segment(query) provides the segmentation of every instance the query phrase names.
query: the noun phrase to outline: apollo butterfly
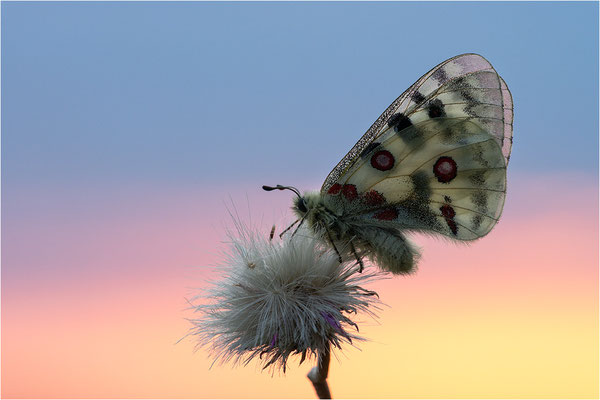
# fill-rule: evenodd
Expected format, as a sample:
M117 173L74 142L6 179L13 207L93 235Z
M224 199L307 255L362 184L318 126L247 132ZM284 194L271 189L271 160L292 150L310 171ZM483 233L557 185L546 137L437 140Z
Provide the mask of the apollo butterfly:
M364 257L368 257L381 268L398 274L412 272L419 253L405 237L406 232L435 232L460 241L474 240L484 236L495 226L502 212L506 191L506 171L512 143L513 103L507 85L487 60L476 54L463 54L445 61L424 75L389 106L328 176L319 192L300 193L296 188L289 186L263 186L264 190L289 189L297 194L293 208L298 217L299 226L306 222L312 230L335 249L340 258L355 257L362 269Z

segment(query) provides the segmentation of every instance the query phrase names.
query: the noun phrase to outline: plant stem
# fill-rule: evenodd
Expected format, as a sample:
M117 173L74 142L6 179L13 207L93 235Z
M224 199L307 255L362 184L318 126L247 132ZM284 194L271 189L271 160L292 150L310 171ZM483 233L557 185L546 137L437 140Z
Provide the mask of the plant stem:
M312 368L307 377L313 384L315 390L319 399L332 399L327 380L328 375L330 360L330 349L328 345L327 347L323 352L319 353L317 364L317 366Z

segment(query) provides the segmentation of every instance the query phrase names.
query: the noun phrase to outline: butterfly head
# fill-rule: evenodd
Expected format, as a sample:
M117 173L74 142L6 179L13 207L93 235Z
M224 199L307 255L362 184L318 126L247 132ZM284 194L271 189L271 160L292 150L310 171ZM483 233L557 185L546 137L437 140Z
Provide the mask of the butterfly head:
M303 197L298 197L294 199L294 203L293 207L294 209L297 213L306 214L308 211L308 209L306 201Z

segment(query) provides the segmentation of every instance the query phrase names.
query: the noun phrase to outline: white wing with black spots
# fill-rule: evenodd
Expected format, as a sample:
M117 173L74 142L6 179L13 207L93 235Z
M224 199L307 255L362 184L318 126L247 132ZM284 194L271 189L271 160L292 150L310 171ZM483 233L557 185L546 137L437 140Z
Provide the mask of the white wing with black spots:
M439 117L424 120L397 132L393 129L387 129L364 151L339 181L330 189L326 200L331 208L341 210L364 225L374 225L401 230L432 231L460 240L472 240L483 236L491 230L498 220L502 211L506 189L506 161L498 141L476 122L467 117Z
M386 110L328 176L321 190L322 195L327 195L332 188L346 180L345 175L352 170L355 163L360 162L360 155L374 143L381 142L381 136L392 129L397 133L428 120L440 118L464 118L472 121L491 136L497 143L505 160L505 167L508 162L512 143L513 104L511 96L506 84L487 60L476 54L464 54L445 61L424 75L389 106Z

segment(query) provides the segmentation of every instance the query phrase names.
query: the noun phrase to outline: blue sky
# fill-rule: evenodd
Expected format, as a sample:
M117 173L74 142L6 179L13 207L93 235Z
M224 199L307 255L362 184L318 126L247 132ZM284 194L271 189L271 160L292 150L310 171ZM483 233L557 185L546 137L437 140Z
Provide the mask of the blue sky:
M20 398L194 398L219 393L232 398L240 386L249 397L264 397L266 386L275 397L297 385L312 392L303 370L294 366L287 378L258 374L255 368L208 368L211 361L202 354L192 354L191 342L173 345L190 327L183 318L190 287L202 286L209 267L221 262L225 227L233 226L226 207L237 210L243 223L260 222L268 229L275 223L278 233L291 222L289 211L293 193L264 193L260 185L287 184L317 190L329 172L395 98L435 65L458 54L475 51L490 60L512 89L515 106L514 145L508 172L507 202L502 219L490 236L466 248L419 238L415 241L424 251L418 278L393 282L382 293L390 334L368 336L381 353L355 352L332 366L332 376L354 377L359 369L368 380L387 396L428 397L454 390L452 397L570 397L571 387L597 394L597 360L589 350L597 349L598 173L598 2L373 3L111 2L1 2L2 298L2 396ZM464 388L458 382L466 375L483 387L487 379L493 383L483 395L466 380ZM374 353L391 360L365 370ZM389 372L385 366L400 360L399 369ZM419 375L428 381L424 388L415 383Z
M406 88L437 63L460 53L477 52L489 59L510 86L515 102L515 140L509 173L530 175L564 172L598 176L598 3L472 3L206 3L2 2L2 177L4 186L163 183L190 185L258 180L262 183L293 183L304 180L321 181L379 115Z

